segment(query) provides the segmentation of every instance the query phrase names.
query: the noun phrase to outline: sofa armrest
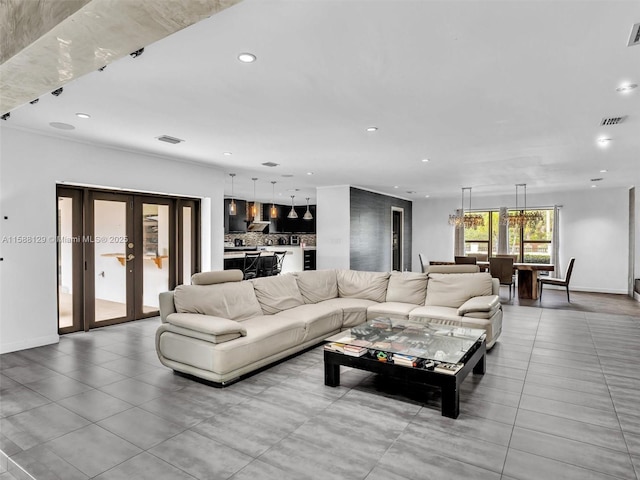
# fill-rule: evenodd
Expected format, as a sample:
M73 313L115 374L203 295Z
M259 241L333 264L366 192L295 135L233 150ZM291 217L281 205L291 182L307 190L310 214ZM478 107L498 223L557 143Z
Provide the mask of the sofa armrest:
M174 291L169 291L167 292L161 292L159 295L159 304L160 316L163 323L166 323L168 315L176 312L174 301Z
M182 313L173 313L167 316L168 323L180 327L206 334L216 336L236 334L240 336L247 336L246 328L239 322L233 320L212 316L200 314Z
M468 300L462 305L457 310L458 315L463 316L468 313L479 312L490 312L496 309L500 306L499 297L496 295L491 295L489 296L482 296L474 297Z

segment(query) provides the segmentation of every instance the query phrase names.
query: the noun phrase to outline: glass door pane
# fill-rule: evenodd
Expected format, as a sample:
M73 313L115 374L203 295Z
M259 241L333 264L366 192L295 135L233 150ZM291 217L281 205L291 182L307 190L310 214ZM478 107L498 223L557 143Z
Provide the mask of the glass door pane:
M93 205L94 228L92 242L94 249L95 295L95 314L94 321L98 322L126 317L129 310L127 304L127 272L133 269L132 262L135 256L127 251L128 234L127 229L127 211L128 201L95 199Z
M57 244L58 252L58 301L59 310L58 314L59 322L59 328L68 328L74 326L74 282L73 259L73 216L74 212L73 205L73 198L58 196L58 240Z
M143 251L142 274L143 291L142 312L144 314L155 312L159 310L159 292L169 291L170 254L170 205L162 204L142 203L142 247Z
M192 246L193 242L192 237L192 207L182 207L182 230L181 234L182 254L182 284L190 284L190 280L192 273L192 261L193 253Z

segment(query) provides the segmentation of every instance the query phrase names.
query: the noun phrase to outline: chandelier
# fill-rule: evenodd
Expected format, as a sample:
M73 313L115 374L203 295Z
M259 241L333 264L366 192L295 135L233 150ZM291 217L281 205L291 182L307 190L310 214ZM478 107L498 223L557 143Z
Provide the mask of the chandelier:
M464 209L464 198L465 190L469 190L469 212L471 209L471 187L462 187L462 194L461 209L455 214L449 216L449 224L458 228L462 227L467 228L476 229L480 226L484 226L484 219L482 215L470 213L465 214Z
M516 213L509 215L508 222L518 227L525 227L534 225L543 219L543 215L539 210L527 211L526 202L526 184L516 184ZM518 199L519 187L524 187L524 207L521 211L518 207Z

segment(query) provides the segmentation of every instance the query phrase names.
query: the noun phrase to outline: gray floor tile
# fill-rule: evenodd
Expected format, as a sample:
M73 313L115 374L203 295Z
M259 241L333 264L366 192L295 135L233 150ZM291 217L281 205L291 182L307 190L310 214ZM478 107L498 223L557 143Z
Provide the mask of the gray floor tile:
M98 389L112 396L120 399L134 405L138 405L146 402L163 395L166 391L135 379L130 378L110 384Z
M97 476L94 480L193 480L194 477L158 458L148 453L144 452Z
M539 374L528 372L526 379L526 384L535 384L542 385L553 388L561 388L581 392L605 395L609 395L609 390L606 383L589 381Z
M576 409L576 405L560 401L527 395L523 395L520 407L522 409L534 411L542 413L553 413L553 415L569 419L601 426L614 429L618 428L619 424L618 418L614 412L582 406Z
M136 407L114 415L97 423L100 426L139 447L146 450L174 436L183 431L185 427L178 425L146 411Z
M92 387L97 388L125 379L126 376L100 366L92 365L87 365L66 373L66 375Z
M408 480L407 478L400 475L384 469L380 467L376 466L367 476L364 480Z
M90 425L46 443L45 446L86 475L93 477L108 470L141 452L139 448L102 428L96 425Z
M88 425L90 422L84 418L54 403L50 403L12 416L4 419L0 422L4 434L24 449L27 449Z
M559 479L566 480L619 480L619 478L608 475L579 466L569 464L548 458L542 457L514 449L509 449L504 470L505 475L521 480Z
M146 373L153 370L158 367L134 360L127 357L123 357L118 359L103 363L100 364L103 367L121 374L125 376L132 377Z
M54 479L55 480L84 480L89 478L88 476L76 468L44 445L40 445L22 452L12 457L12 459L32 476L38 480Z
M186 431L152 448L149 452L195 477L199 479L216 478L228 478L250 463L254 458L230 448L209 438L192 431Z
M585 468L609 475L621 478L632 478L635 474L628 453L624 453L544 433L525 429L515 426L509 448L575 465L579 465Z
M523 395L527 395L545 398L588 407L610 411L614 411L614 406L611 397L609 393L596 394L583 392L556 387L550 387L534 383L527 382L523 391Z
M66 376L61 375L59 376L51 377L31 383L26 384L25 386L48 398L53 401L55 401L87 391L94 388Z
M256 459L243 468L231 477L230 480L300 480L300 476L294 473L285 471L274 466L268 464L258 459Z
M176 374L170 369L162 368L164 369L156 369L134 377L132 378L164 390L172 391L179 390L193 383L193 380L181 376ZM237 384L242 384L246 382L240 382Z
M412 442L402 441L397 441L392 446L382 457L379 463L380 467L412 480L423 480L428 473L430 479L439 480L464 479L485 480L495 480L500 479L501 474L494 472L454 459L449 456L443 456L440 452L431 450L429 445L422 444L418 445Z
M3 370L3 374L15 381L24 385L25 384L51 377L58 376L58 373L41 365L33 363L29 365L10 368Z
M132 408L132 405L98 390L92 390L60 400L58 403L68 409L93 422L96 422L128 409Z
M4 417L16 414L51 402L50 400L43 396L23 386L18 386L2 390L0 393L0 415Z
M516 426L583 442L602 447L616 450L622 452L627 452L627 446L624 440L621 429L608 428L591 424L522 409L518 413L516 420Z

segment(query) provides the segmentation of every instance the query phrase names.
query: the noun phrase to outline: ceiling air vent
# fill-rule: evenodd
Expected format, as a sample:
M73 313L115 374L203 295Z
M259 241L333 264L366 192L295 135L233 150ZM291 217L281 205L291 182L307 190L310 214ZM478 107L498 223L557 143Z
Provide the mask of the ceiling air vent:
M631 33L628 44L628 46L640 45L640 23L637 23L633 25Z
M617 125L623 122L627 117L628 116L620 116L616 117L607 117L603 118L600 124L602 126L606 126Z
M166 135L162 135L162 136L157 137L158 140L164 142L173 144L177 144L183 142L184 142L184 140Z
M264 166L271 167L275 167L279 165L279 164L272 162L266 162L261 164Z

